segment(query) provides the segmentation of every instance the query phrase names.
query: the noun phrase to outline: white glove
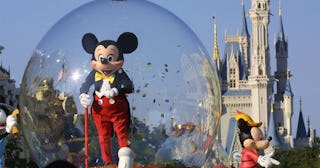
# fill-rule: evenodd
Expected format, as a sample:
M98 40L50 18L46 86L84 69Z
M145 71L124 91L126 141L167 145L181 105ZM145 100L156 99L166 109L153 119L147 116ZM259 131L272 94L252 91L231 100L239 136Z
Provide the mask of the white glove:
M11 115L9 115L6 120L6 131L7 133L11 133L13 126L16 126L17 124L17 118L16 118Z
M258 161L259 164L263 167L267 168L274 164L275 165L279 165L280 163L279 161L272 158L271 157L270 155L265 155L267 156L259 156Z
M113 98L113 97L118 95L119 93L117 88L113 88L107 91L105 96L108 98Z
M90 105L91 101L90 96L89 95L85 93L81 93L79 97L80 103L84 108L86 108Z

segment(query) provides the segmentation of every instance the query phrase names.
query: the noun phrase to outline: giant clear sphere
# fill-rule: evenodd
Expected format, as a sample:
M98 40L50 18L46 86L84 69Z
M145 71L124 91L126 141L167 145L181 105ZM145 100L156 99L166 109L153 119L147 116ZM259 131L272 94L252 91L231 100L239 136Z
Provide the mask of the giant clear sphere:
M139 0L116 1L112 0L95 0L80 7L66 15L52 27L39 43L29 61L23 77L19 103L21 112L20 116L23 132L33 158L39 166L43 167L56 160L67 160L80 167L84 165L84 121L83 114L84 110L79 101L80 87L91 70L91 55L85 52L82 46L81 41L84 34L90 32L95 34L99 41L106 40L116 40L122 32L133 32L138 38L138 48L132 53L124 55L124 61L123 69L134 83L135 91L127 96L130 106L131 118L129 132L131 144L131 148L135 153L135 163L142 165L153 163L174 164L182 164L189 167L219 164L216 158L211 158L216 143L215 139L221 113L221 96L219 88L219 82L208 54L201 42L188 26L172 13L150 2ZM99 145L96 128L89 115L89 165L97 165L100 159ZM115 135L112 142L113 156L117 161L117 153L118 147ZM91 88L89 95L93 94L95 89ZM211 162L215 159L215 163Z

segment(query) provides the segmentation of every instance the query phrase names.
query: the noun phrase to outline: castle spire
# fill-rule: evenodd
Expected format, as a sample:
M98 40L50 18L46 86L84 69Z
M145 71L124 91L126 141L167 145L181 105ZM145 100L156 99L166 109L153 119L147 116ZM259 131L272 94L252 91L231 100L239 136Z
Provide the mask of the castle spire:
M298 112L302 112L302 98L300 96L300 102L299 100L300 104L300 111Z
M307 132L308 136L309 138L311 134L311 130L310 119L308 115L307 126L308 124L308 134Z
M242 0L242 6L243 10L242 15L243 15L242 18L242 22L241 35L243 36L247 36L249 34L248 31L246 17L245 9L244 4L244 0Z
M298 122L298 126L297 130L296 139L300 139L307 138L307 134L304 122L302 111L302 100L300 96L300 109Z
M271 103L271 110L269 124L268 132L267 137L272 137L272 141L270 141L270 146L275 147L279 147L281 144L279 137L277 133L277 131L275 123L274 114L273 107L273 103Z
M219 74L221 71L221 61L219 53L218 43L217 30L216 20L215 16L213 16L214 24L214 41L213 56L214 63L216 64Z
M281 0L279 0L279 16L280 20L279 29L278 39L281 41L285 41L285 37L284 32L282 18L282 13Z
M279 0L279 16L282 16L282 11L281 4L281 0Z

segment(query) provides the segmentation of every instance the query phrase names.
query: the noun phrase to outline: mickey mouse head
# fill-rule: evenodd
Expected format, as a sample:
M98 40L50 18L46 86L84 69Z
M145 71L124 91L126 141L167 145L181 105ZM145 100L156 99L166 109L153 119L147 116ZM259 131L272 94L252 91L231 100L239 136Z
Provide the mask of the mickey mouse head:
M91 67L95 70L107 76L119 70L123 66L124 60L123 54L131 53L131 52L135 51L138 45L138 41L136 35L130 32L125 32L120 35L116 41L110 40L106 40L99 42L95 35L91 33L88 33L83 36L82 43L84 49L87 53L92 54Z

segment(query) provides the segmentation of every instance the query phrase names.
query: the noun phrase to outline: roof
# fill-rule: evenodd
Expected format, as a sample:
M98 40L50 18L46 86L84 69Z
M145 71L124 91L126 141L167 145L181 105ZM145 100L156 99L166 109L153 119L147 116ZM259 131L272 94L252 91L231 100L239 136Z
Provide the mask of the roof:
M247 25L246 16L245 11L244 4L242 4L243 7L242 20L241 35L244 36L248 36L249 35Z
M234 117L231 117L229 121L228 132L227 136L226 149L227 153L233 152L229 150L231 150L232 143L234 136L237 125L237 123Z
M298 123L296 138L297 139L308 138L307 135L305 126L303 116L302 111L300 108Z
M0 66L0 71L5 74L10 75L10 72L2 66L2 62Z
M274 119L274 115L273 113L275 112L271 112L270 115L269 126L268 130L269 128L267 135L267 137L270 137L271 135L272 139L270 142L270 146L278 146L278 148L281 144L281 142L277 133L277 131Z
M277 35L277 39L275 47L277 52L280 52L278 51L282 48L284 48L286 52L288 49L288 45L286 40L285 39L285 35L283 25L281 12L279 12L279 27Z
M229 61L231 57L235 57L238 61L239 73L240 76L239 77L240 80L244 80L246 77L245 71L244 56L241 54L240 45L238 42L227 42L225 45L225 50L224 57L222 65L222 70L221 74L222 80L227 80L227 71L228 59Z
M239 90L227 90L221 94L224 96L251 96L251 90L247 89L243 89Z
M284 95L288 96L292 96L293 94L291 87L290 80L287 80L286 84L286 88L284 94Z
M4 68L3 67L1 62L0 69L0 80L6 80L10 78L10 71L9 71Z
M278 36L278 40L283 41L285 41L285 35L283 27L282 15L280 15L279 23L280 21L279 25Z

